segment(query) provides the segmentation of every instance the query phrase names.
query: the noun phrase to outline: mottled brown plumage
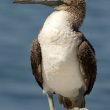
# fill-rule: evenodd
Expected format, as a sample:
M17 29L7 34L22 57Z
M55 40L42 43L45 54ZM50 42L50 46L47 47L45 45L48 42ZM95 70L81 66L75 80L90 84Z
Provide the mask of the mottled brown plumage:
M58 95L58 99L60 104L63 104L65 108L70 109L74 109L72 108L77 107L84 108L85 106L85 99L84 97L81 101L80 99L81 102L80 101L79 103L81 103L80 106L78 104L78 102L80 100L74 101L69 98L65 97L64 97L60 95Z
M86 89L85 95L90 93L93 87L94 83L96 79L97 68L96 63L95 53L93 48L91 44L85 39L81 44L79 47L78 55L80 64L81 64L82 68L82 70L85 74L85 77L84 75L87 91Z
M43 85L42 71L42 66L41 68L42 61L41 48L39 43L38 40L34 40L32 44L31 55L31 61L32 71L35 78L41 88L43 89L42 83Z

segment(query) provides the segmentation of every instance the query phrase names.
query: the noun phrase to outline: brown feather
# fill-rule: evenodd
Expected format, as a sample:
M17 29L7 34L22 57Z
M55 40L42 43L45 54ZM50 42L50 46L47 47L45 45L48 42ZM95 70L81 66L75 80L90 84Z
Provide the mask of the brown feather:
M42 61L41 48L39 43L38 40L34 40L32 44L31 55L31 64L33 75L34 75L36 80L41 88L43 89L42 83L43 84L42 72L41 63Z
M96 61L94 48L92 46L88 40L83 37L83 42L80 44L78 54L79 61L83 70L84 74L85 82L87 90L86 89L85 95L90 93L93 87L94 83L96 79L97 69Z
M72 100L72 98L62 97L64 96L58 95L58 99L60 104L63 104L66 109L73 109L75 107L84 108L85 106L85 97L80 98L77 100Z
M74 104L73 101L72 101L68 98L64 97L60 95L58 95L58 99L60 104L63 104L65 108L70 109L74 108Z

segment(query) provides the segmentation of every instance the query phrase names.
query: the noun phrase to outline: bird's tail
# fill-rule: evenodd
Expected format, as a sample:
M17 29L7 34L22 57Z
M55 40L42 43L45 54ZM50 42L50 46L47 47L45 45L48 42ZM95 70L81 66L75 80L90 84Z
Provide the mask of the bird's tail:
M58 95L59 103L64 105L64 107L68 110L87 110L85 107L85 98L84 95L81 99L81 97L77 99L79 100L74 100L74 101L71 99L64 97L60 95Z

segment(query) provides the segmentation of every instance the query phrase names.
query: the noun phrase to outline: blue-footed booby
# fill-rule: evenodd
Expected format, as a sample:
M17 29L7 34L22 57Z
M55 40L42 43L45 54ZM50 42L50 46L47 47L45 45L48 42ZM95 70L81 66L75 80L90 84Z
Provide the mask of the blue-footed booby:
M53 95L53 94L57 94L58 95L59 103L64 105L64 107L68 110L76 110L86 109L85 104L85 96L89 94L91 91L93 87L94 83L96 79L97 68L95 55L95 51L94 49L88 40L84 37L83 33L78 30L83 22L85 16L86 6L85 0L16 0L13 2L18 3L22 3L41 4L49 6L54 8L55 11L47 18L42 29L39 34L37 38L33 41L31 53L31 62L33 74L35 78L39 85L43 90L47 94L50 108L50 110L55 110L54 106Z

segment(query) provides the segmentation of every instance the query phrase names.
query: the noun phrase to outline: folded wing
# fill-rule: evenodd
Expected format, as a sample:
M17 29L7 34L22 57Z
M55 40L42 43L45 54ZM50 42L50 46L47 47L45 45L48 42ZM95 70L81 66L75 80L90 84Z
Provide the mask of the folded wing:
M43 85L41 84L43 84L42 71L42 66L41 68L42 64L41 66L42 59L41 52L41 48L39 43L38 40L34 40L32 44L31 55L31 64L33 75L34 75L36 80L41 88L43 89Z
M95 55L95 51L91 44L90 44L88 40L83 37L82 38L83 40L81 44L79 45L78 56L80 64L81 70L82 71L84 75L84 79L86 86L86 90L85 95L90 93L93 87L94 83L96 79L97 68Z

